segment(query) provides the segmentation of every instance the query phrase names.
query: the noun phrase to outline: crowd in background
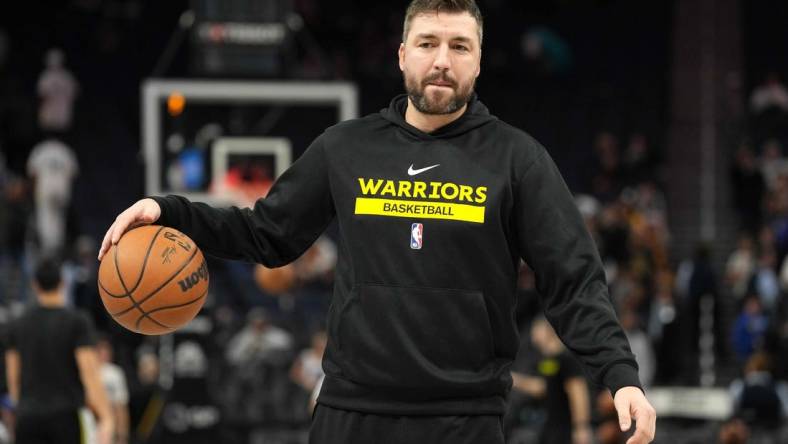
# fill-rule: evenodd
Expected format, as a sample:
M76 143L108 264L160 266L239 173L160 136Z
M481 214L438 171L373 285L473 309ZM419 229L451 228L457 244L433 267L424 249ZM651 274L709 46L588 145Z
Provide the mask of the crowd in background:
M652 129L629 125L626 130L597 127L578 157L592 161L567 173L576 201L603 259L612 301L640 365L640 377L646 389L657 386L697 386L704 383L699 358L702 301L709 296L715 301L713 352L717 363L715 385L729 389L735 405L733 417L713 429L720 443L746 442L746 436L767 436L783 424L788 413L788 360L788 260L788 111L788 92L775 72L751 93L748 137L731 161L731 199L740 221L740 237L723 266L713 263L708 246L699 245L695 256L677 259L670 253L671 237L664 186L669 177L659 137ZM97 238L90 215L75 212L75 194L102 184L76 184L90 156L84 149L87 123L77 121L91 111L79 107L81 80L67 70L69 53L46 51L36 83L35 112L11 115L12 103L1 109L0 170L0 325L4 326L30 303L29 274L37 258L55 254L64 259L69 305L89 312L104 341L104 359L118 364L109 384L119 393L112 398L128 410L131 442L154 440L161 426L150 420L150 409L167 391L162 386L161 340L128 333L112 321L103 309L96 288ZM330 229L297 263L273 271L254 265L209 259L212 292L203 314L211 320L211 332L201 345L207 361L207 398L221 409L224 439L234 443L261 427L305 428L321 377L320 359L326 340L324 320L330 301L337 242ZM396 65L383 63L398 38L399 18L393 12L386 29L369 22L361 28L358 43L363 54L355 64L345 53L306 48L303 78L397 78ZM541 310L532 272L523 263L519 283L518 320L523 346L513 371L538 377L544 351L531 337L532 322ZM550 28L536 28L522 36L522 51L541 75L559 79L571 70L571 51ZM527 442L544 422L548 392L538 396L515 385L506 426L513 442ZM623 443L609 393L587 383L593 439L602 443ZM3 63L3 39L0 35L0 98L20 97L8 92L16 86ZM297 2L307 23L321 20L315 2ZM352 32L353 26L339 21L324 34L339 40ZM507 67L492 53L491 70ZM374 92L380 96L399 91L387 85ZM18 146L26 144L26 157L20 163ZM373 94L361 96L382 108ZM118 197L140 197L133 189ZM127 198L105 212L131 203ZM3 155L18 159L7 166Z

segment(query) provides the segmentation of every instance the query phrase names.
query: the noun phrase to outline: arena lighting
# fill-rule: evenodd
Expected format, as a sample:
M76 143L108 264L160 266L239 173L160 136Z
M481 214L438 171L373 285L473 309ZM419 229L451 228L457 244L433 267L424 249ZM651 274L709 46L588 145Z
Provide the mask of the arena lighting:
M167 109L170 116L175 117L181 115L184 109L185 105L185 97L181 93L177 91L173 91L168 97L167 102Z

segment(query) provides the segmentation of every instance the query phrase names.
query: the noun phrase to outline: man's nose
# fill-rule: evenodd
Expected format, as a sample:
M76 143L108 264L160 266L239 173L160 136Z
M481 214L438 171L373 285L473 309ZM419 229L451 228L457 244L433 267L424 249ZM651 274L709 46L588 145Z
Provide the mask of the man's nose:
M447 70L451 67L451 63L448 45L440 45L438 48L433 65L434 68L441 70Z

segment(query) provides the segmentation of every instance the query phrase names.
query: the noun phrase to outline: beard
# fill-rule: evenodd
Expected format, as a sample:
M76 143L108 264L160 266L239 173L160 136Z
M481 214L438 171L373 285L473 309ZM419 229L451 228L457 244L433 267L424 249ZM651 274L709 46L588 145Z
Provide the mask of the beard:
M429 76L420 82L404 73L403 73L406 91L411 101L417 110L424 114L439 115L451 114L457 111L467 104L474 92L475 79L473 79L465 85L458 85L455 79L449 77L444 73L436 73ZM427 95L426 89L429 83L437 81L442 82L450 82L449 86L453 91L452 93L442 90Z

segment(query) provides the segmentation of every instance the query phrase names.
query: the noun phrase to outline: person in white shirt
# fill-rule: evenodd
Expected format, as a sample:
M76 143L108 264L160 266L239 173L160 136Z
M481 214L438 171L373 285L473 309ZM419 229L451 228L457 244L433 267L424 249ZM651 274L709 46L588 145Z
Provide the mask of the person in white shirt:
M113 352L112 345L107 337L100 337L97 343L97 347L100 364L100 374L102 383L106 391L116 426L113 444L128 444L129 430L129 412L128 408L129 398L128 388L125 375L123 369L112 362L113 356Z
M258 307L251 309L247 316L247 325L229 341L226 354L229 363L236 366L241 366L245 364L266 360L269 356L278 352L290 350L293 344L293 338L288 332L270 324L267 312L262 308Z
M750 96L750 107L753 112L757 114L769 108L774 107L778 108L784 111L788 112L788 91L781 82L779 76L775 73L769 73L764 82L755 89Z
M39 125L42 130L63 132L71 128L74 102L79 92L79 84L70 71L64 67L65 56L61 50L54 48L48 51L45 56L45 63L46 67L39 77L37 88L38 94L41 101L38 116Z
M736 250L733 251L726 262L725 275L725 279L737 301L742 300L746 294L750 280L756 269L756 260L753 240L751 236L747 234L742 234L739 238Z
M291 367L290 374L290 378L310 394L309 411L311 412L314 407L312 402L312 398L316 398L316 392L319 393L319 388L325 375L322 366L322 360L326 345L327 339L327 335L325 330L318 330L313 333L310 347L301 351Z
M28 175L34 180L35 188L34 196L36 233L39 241L40 253L46 256L59 253L64 247L66 239L66 222L67 210L70 203L72 182L79 172L78 161L72 150L66 144L54 139L47 139L34 147L28 159L27 166Z

